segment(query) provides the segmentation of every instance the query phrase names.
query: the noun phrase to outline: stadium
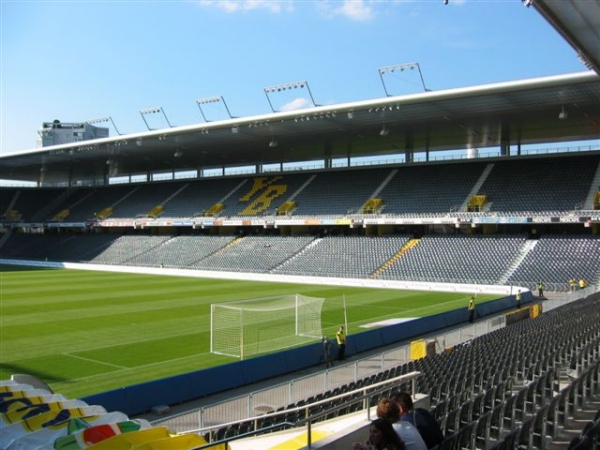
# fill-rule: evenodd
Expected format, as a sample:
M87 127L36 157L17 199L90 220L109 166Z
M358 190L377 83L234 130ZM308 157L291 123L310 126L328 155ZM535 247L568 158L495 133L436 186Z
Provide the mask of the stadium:
M161 129L39 148L0 156L0 178L36 185L1 187L0 252L2 275L0 382L2 416L0 449L62 448L153 449L348 448L365 437L378 399L405 389L436 416L446 436L437 449L596 448L600 447L600 307L600 4L596 1L534 1L525 3L568 41L590 70L575 73L324 106ZM348 330L347 361L335 361L335 333L341 324ZM476 297L476 320L468 322L467 301ZM280 90L306 88L303 83L273 87ZM333 344L325 353L323 337Z

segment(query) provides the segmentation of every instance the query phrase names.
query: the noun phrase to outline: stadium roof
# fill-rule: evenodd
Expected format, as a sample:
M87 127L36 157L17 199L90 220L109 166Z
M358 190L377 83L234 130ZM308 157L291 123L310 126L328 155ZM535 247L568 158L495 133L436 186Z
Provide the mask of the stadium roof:
M532 0L528 2L523 0L525 4L531 4L559 33L578 53L583 63L600 75L600 0L582 0L568 1L546 0Z
M600 1L567 1L534 0L531 4L575 49L590 71L578 73L376 99L190 125L19 152L0 157L0 178L36 182L43 178L44 184L80 180L103 179L112 176L190 169L264 165L418 152L433 152L458 149L513 146L594 139L600 136Z

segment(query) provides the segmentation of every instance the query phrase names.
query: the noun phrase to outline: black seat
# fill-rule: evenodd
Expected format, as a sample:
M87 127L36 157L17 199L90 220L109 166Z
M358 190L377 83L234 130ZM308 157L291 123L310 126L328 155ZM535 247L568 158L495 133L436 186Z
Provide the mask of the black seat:
M492 417L492 411L489 411L478 418L476 422L474 435L473 442L475 449L485 449L490 441L490 433Z
M458 429L459 429L471 423L472 421L473 401L467 401L460 406L459 420L458 425Z
M572 439L569 443L567 450L593 450L593 444L590 440L586 438L581 436L577 436Z
M532 429L532 440L531 440L533 447L534 447L540 450L545 450L549 442L548 435L548 416L550 405L551 404L547 404L538 409L538 410L535 414Z
M496 388L494 387L489 387L484 393L483 405L482 405L484 414L486 412L488 412L495 408L496 402Z
M527 390L526 388L519 391L515 396L516 397L513 406L513 425L516 423L522 423L525 419L527 415Z
M504 433L504 404L497 405L491 412L491 415L489 427L489 436L490 440L498 441L502 440Z
M453 434L458 431L461 407L458 407L450 411L449 411L443 420L441 426L442 430L447 437Z
M475 443L475 437L476 423L472 421L471 423L461 428L458 434L457 444L454 448L458 450L473 450Z
M523 449L524 450L529 450L532 448L533 434L532 434L535 417L532 416L524 421L523 422L518 430L517 437L516 435L514 449L517 450Z
M502 417L502 425L503 429L510 430L514 428L516 422L515 415L515 405L517 398L516 394L507 399L503 404Z
M454 435L447 437L442 443L437 446L437 450L455 450L457 447L459 440L459 436L458 434L454 434Z

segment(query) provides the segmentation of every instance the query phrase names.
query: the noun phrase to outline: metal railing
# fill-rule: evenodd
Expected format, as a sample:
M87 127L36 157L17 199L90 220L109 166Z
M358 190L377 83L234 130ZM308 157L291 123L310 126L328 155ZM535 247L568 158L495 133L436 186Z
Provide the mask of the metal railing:
M287 408L279 411L268 412L248 418L245 422L253 422L253 430L232 437L215 440L213 436L214 430L240 423L235 421L214 426L190 430L180 434L187 434L210 435L210 444L196 448L198 450L234 440L292 427L297 428L305 425L307 429L307 445L310 449L312 442L312 428L314 424L326 419L338 416L342 410L365 411L367 421L371 420L371 408L381 397L386 395L392 390L396 390L398 386L410 383L410 389L406 389L414 397L416 393L416 380L422 374L417 371L387 379L334 395L299 406ZM298 420L290 421L284 420L287 415L297 413L302 416ZM276 423L263 427L259 425L269 419L273 419Z

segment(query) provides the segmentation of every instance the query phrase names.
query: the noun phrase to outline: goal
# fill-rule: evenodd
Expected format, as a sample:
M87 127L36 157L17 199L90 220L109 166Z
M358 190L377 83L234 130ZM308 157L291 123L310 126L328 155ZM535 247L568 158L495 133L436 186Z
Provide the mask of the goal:
M225 355L243 359L249 356L267 353L308 343L322 339L321 312L325 298L310 297L298 294L290 295L214 304L211 305L211 353Z

